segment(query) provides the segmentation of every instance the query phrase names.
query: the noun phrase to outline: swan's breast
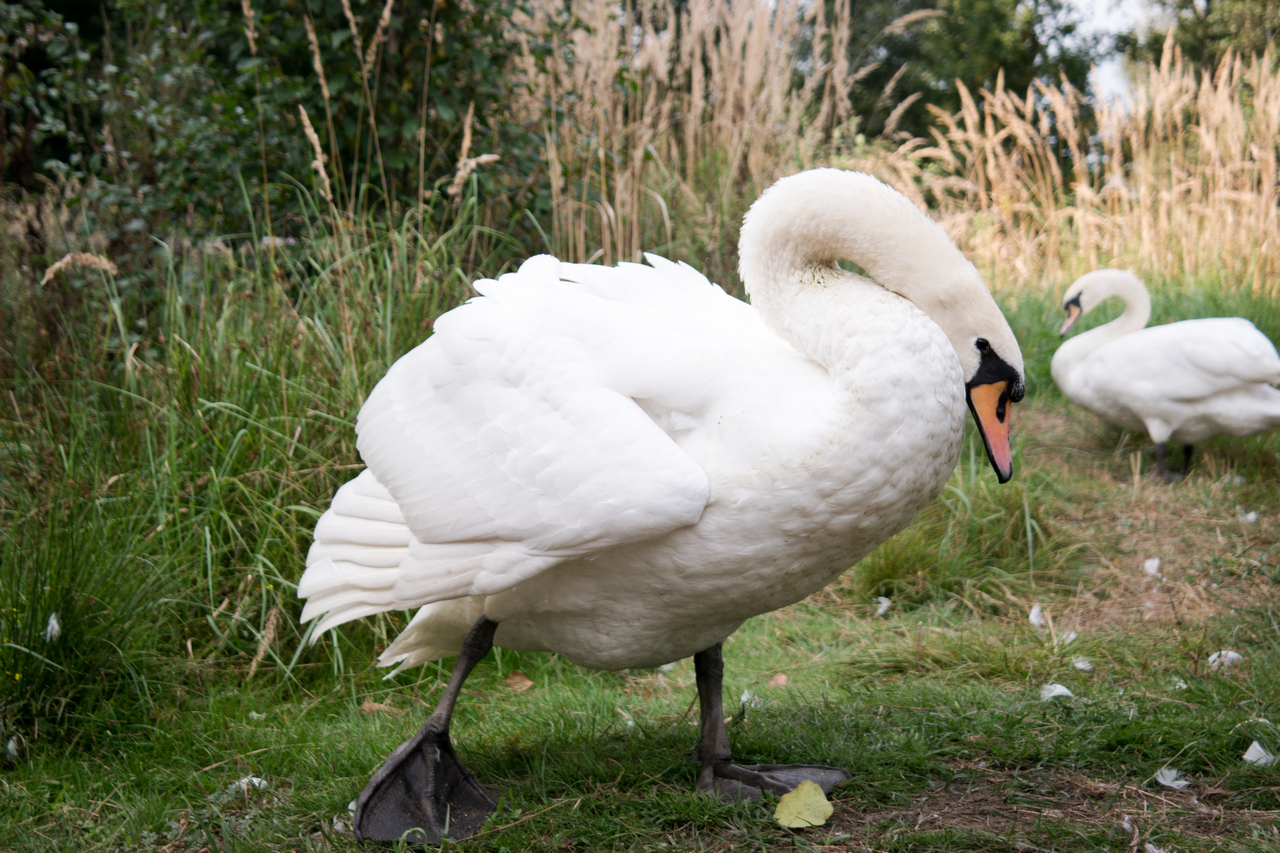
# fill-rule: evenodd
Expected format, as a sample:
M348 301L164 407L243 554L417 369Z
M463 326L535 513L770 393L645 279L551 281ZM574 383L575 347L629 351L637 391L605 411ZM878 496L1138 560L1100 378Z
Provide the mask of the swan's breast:
M864 286L856 301L840 302L840 310L828 311L821 347L828 356L826 365L793 351L766 353L737 373L748 378L719 398L702 425L679 440L681 445L707 473L712 488L709 508L758 506L772 521L770 529L813 534L828 526L845 529L849 519L885 512L888 525L907 523L893 507L930 501L955 467L966 414L961 367L949 340L938 326L910 302L877 286Z

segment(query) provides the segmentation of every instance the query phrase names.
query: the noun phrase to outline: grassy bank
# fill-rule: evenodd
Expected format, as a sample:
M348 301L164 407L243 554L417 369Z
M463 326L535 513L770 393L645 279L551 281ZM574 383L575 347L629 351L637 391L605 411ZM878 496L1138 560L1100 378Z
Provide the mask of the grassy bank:
M755 620L726 647L731 695L753 694L735 708L731 734L739 755L752 761L828 760L852 770L855 778L833 795L839 810L828 827L795 833L774 825L767 805L728 806L692 792L696 712L689 713L692 673L688 661L667 672L589 673L550 657L503 655L478 669L454 728L465 760L507 803L486 835L454 846L477 850L1023 849L1113 850L1138 840L1177 850L1274 850L1275 769L1253 767L1239 758L1254 739L1274 742L1276 643L1275 610L1258 609L1231 623L1134 625L1086 636L1061 651L1020 621L981 620L940 607L872 622L866 608L808 604ZM152 850L358 850L346 829L347 806L389 749L413 732L442 683L431 669L394 690L358 674L326 693L308 696L225 686L196 695L149 727L124 722L94 750L69 758L45 753L18 776L10 774L3 793L7 849ZM1247 656L1238 671L1208 672L1203 653L1225 643ZM1041 702L1040 686L1048 677L1070 686L1076 698ZM1161 787L1152 777L1168 765L1192 783L1182 791ZM1071 666L1074 652L1087 657L1095 668L1082 674ZM248 778L262 779L264 787L236 787ZM516 693L516 672L533 683Z
M1178 486L1147 483L1134 496L1123 464L1067 411L1051 402L1034 404L1031 419L1074 446L1068 459L1057 446L1023 447L1023 468L1081 491L1075 514L1048 513L1039 522L1076 551L1077 585L1070 593L1025 576L997 614L963 597L938 597L920 608L900 594L884 618L860 591L861 573L810 601L751 621L726 646L735 749L751 761L830 761L851 769L855 778L833 796L839 810L827 828L794 832L775 826L765 805L727 806L692 792L696 722L690 661L665 671L589 673L550 655L493 655L472 677L454 729L465 760L506 802L484 836L453 846L474 850L807 849L852 850L1113 850L1137 841L1177 850L1270 850L1280 809L1275 768L1254 767L1240 758L1254 739L1276 750L1280 614L1262 595L1273 581L1280 525L1272 487L1246 461L1262 448L1215 448L1199 472ZM39 741L5 777L3 835L14 850L354 850L345 809L387 751L416 729L443 684L444 670L429 666L390 685L375 679L367 644L340 673L317 663L305 686L263 673L256 682L223 675L164 697L145 718L102 719L96 737L69 754ZM1213 670L1207 657L1225 647L1245 656L1234 668ZM1192 784L1183 791L1160 786L1153 776L1169 766ZM1146 576L1139 566L1150 554L1164 555L1163 580ZM1075 697L1041 701L1041 686L1052 681L1069 687ZM1048 625L1037 631L1025 618L1032 602L1048 609ZM1243 508L1261 510L1258 523L1238 520ZM1200 524L1162 527L1170 518L1196 518ZM1072 467L1105 473L1087 480Z
M659 672L589 673L550 655L494 655L470 682L455 730L466 761L509 805L485 836L458 846L492 850L797 849L1112 849L1135 838L1177 850L1268 850L1279 807L1276 771L1240 760L1253 739L1279 752L1275 681L1280 643L1274 588L1280 530L1280 440L1269 436L1209 443L1189 480L1171 487L1134 474L1150 467L1150 448L1064 403L1046 378L1059 312L1054 292L1020 289L1000 296L1027 354L1031 389L1016 426L1018 479L1000 488L973 441L943 497L918 522L813 600L751 621L726 647L732 698L736 749L749 761L833 761L855 772L829 828L793 833L775 826L763 805L725 806L692 793L695 722L690 662ZM443 670L431 666L386 684L370 664L406 617L397 613L344 628L316 647L303 647L293 592L316 516L357 465L351 423L363 395L394 357L430 331L430 317L467 294L452 245L408 230L367 234L360 245L321 237L293 255L195 257L176 262L150 355L122 347L108 280L95 280L102 317L90 336L71 342L53 372L12 388L4 428L4 738L18 753L4 765L0 835L9 850L353 850L345 809L389 749L417 727L441 687ZM1245 288L1164 285L1156 293L1157 318L1242 313L1277 337L1277 309ZM1238 669L1210 671L1207 656L1228 647L1246 656ZM1178 792L1152 780L1169 763L1193 784ZM1062 682L1076 698L1041 703L1040 687ZM1163 580L1142 573L1142 561L1161 556ZM1049 612L1042 631L1026 622L1033 604ZM876 596L891 598L889 615L875 618ZM266 787L234 788L251 776Z
M454 233L428 238L409 223L398 230L349 229L320 234L298 249L241 253L214 251L173 259L164 294L150 307L118 296L110 273L74 266L60 274L80 278L85 297L79 315L64 318L76 332L8 389L2 435L4 537L0 713L8 736L31 737L41 719L49 733L68 726L81 733L98 712L122 703L136 714L164 704L183 685L215 679L291 680L321 657L342 671L341 649L302 653L292 590L315 520L335 488L358 466L351 425L363 396L397 356L429 333L431 319L470 293L458 260L471 241ZM148 337L129 336L145 309ZM385 643L387 624L369 628Z

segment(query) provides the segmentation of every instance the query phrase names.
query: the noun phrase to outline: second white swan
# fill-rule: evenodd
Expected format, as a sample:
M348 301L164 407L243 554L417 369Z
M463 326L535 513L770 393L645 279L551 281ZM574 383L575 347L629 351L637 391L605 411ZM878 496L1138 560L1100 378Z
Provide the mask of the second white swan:
M1126 271L1107 269L1089 272L1071 284L1064 296L1065 320L1060 334L1065 335L1077 320L1113 295L1122 299L1126 308L1118 319L1083 333L1063 343L1053 356L1051 369L1054 380L1067 398L1123 428L1147 432L1155 444L1158 476L1175 477L1168 469L1167 447L1170 442L1184 445L1184 472L1189 468L1194 444L1219 435L1247 436L1280 426L1280 391L1271 386L1280 381L1280 357L1271 341L1250 322L1242 318L1212 318L1188 320L1146 328L1152 310L1149 294L1141 280Z

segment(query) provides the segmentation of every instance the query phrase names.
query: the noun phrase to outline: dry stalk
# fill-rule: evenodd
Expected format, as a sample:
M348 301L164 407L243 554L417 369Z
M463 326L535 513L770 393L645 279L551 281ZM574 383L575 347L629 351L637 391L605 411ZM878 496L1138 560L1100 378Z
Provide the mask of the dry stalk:
M324 103L331 159L335 169L335 176L340 188L344 181L342 163L338 153L331 101L331 97L324 70L319 42L313 24L309 16L304 16L304 21L313 62L313 68L319 80Z
M1209 279L1270 294L1280 293L1280 79L1274 49L1248 60L1230 54L1213 70L1187 65L1171 41L1159 62L1137 70L1131 105L1093 104L1070 85L1038 82L1025 92L1009 91L1001 77L990 91L960 90L961 107L954 115L933 109L930 138L904 138L895 131L917 94L895 102L897 77L883 91L881 107L891 107L881 142L835 156L827 141L852 137L857 125L846 94L876 66L862 58L848 63L848 6L785 0L654 0L642 18L628 17L627 6L600 0L573 4L582 26L564 26L566 11L556 0L531 0L513 35L524 46L514 62L527 94L513 105L517 118L546 123L545 156L552 196L551 249L567 259L631 260L660 242L672 217L680 223L676 233L704 233L712 246L730 213L715 203L731 190L751 197L781 175L810 165L831 164L872 172L931 210L991 279L1011 288L1056 286L1091 268L1115 264L1164 279ZM894 20L880 35L890 35L939 14L929 9ZM793 76L805 40L815 45L811 67L797 88Z
M246 678L250 680L254 676L259 665L265 657L275 638L280 618L280 608L274 605L268 613L259 646L251 663Z
M458 167L453 180L448 188L447 192L450 197L457 198L460 194L463 186L474 170L480 165L501 160L500 155L489 153L485 153L472 158L465 158L459 161Z
M242 10L245 20L244 32L250 47L251 55L256 56L257 52L255 18L255 14L249 0L241 0L241 4Z
M479 165L500 160L500 155L488 153L472 157L468 156L472 139L471 129L474 117L474 102L470 102L464 125L464 133L456 173L447 191L448 195L453 198L459 197L466 180Z
M110 260L99 255L83 252L71 252L49 267L40 281L42 286L49 283L58 273L72 266L76 266L99 270L113 276L118 275L118 269Z
M111 174L114 176L119 174L122 166L119 151L116 145L111 125L106 122L103 127L104 142L108 157L108 164Z
M304 23L313 61L313 67L319 80L324 101L326 106L326 110L330 110L330 94L327 84L327 80L323 68L319 43L313 24L309 16L304 16Z
M861 71L846 60L851 29L848 4L839 4L835 19L826 21L825 5L794 0L658 0L641 20L628 15L624 6L604 0L586 0L572 9L584 26L563 27L565 8L552 0L533 0L514 33L524 47L515 65L528 93L516 106L516 115L536 119L553 103L559 114L548 130L545 160L550 168L554 211L551 236L557 252L580 261L598 252L605 262L635 258L659 239L669 215L662 191L697 205L700 229L718 230L720 209L703 209L694 186L709 167L726 181L714 191L722 196L743 180L756 192L796 166L815 162L834 129L852 118L848 90ZM802 87L792 81L805 42L812 37L820 56ZM537 44L551 42L552 51L538 53Z
M918 10L899 17L886 26L881 33L882 37L902 34L912 25L924 20L937 17L947 17L947 11L936 10Z
M392 11L394 0L388 0L385 4L372 39L364 57L363 74L368 76L374 64L379 47L387 40L389 23Z
M893 138L899 123L906 110L924 95L920 92L914 92L906 98L901 101L890 113L886 119L883 133L886 138Z
M353 38L353 44L356 54L357 60L361 60L364 53L363 43L359 33L358 24L351 7L349 0L340 0ZM362 63L361 67L363 74L367 74Z
M304 132L312 147L314 158L311 165L319 177L319 191L322 197L332 205L333 199L330 181L325 166L325 162L328 158L323 152L320 141L312 125L305 107L300 104L299 109L304 128Z
M358 24L351 7L349 0L340 0L353 38L352 45L359 68L367 112L365 116L370 130L369 141L372 151L372 157L378 168L384 196L390 198L391 194L386 176L385 165L380 148L379 135L375 115L377 105L370 88L369 73L372 66L371 56L376 55L376 50L379 44L379 36L375 34L367 57L359 33ZM358 171L358 166L353 169L349 200L354 201L356 195L355 190ZM391 4L389 0L382 16L389 19ZM355 147L357 154L361 145L358 133Z
M1280 164L1280 71L1271 52L1247 61L1230 54L1214 69L1202 71L1184 63L1176 47L1168 43L1161 62L1139 70L1131 104L1096 104L1097 129L1089 127L1086 96L1065 83L1055 86L1037 83L1026 93L1009 92L1000 80L994 90L974 94L961 87L962 109L953 116L934 109L933 141L911 140L896 149L871 149L838 164L872 172L910 195L919 204L936 208L945 227L992 279L1014 287L1057 287L1088 269L1121 265L1164 280L1218 279L1226 288L1243 287L1271 295L1280 291Z

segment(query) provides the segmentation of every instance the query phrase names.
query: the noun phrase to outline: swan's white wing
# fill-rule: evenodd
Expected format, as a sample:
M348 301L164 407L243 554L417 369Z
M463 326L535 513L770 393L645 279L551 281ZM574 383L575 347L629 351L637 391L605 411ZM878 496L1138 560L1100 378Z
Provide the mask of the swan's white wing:
M1165 334L1182 341L1181 354L1189 368L1201 374L1210 389L1227 389L1241 384L1274 383L1280 380L1280 357L1271 341L1249 321L1242 318L1211 318L1185 321L1154 329L1169 329Z
M1117 382L1129 385L1129 393L1142 398L1169 400L1198 400L1239 389L1242 385L1280 382L1280 360L1273 345L1252 323L1241 318L1207 318L1151 327L1121 337L1096 352L1106 356L1095 363L1090 358L1090 368L1099 374L1090 380L1102 384Z
M696 378L672 381L688 371L689 328L658 321L664 313L638 299L622 303L606 290L620 283L608 279L589 287L558 281L554 259L536 259L519 273L476 285L486 295L440 317L432 338L396 362L376 387L357 418L358 449L372 472L393 496L415 538L427 546L487 546L485 559L456 561L438 570L458 577L432 579L424 586L469 594L491 594L510 587L562 559L660 535L698 520L710 494L706 474L635 401L649 389L692 405L708 392ZM694 298L692 328L705 311ZM734 302L729 296L697 292L697 296ZM669 277L653 275L656 286L669 286ZM418 605L438 595L417 596Z

